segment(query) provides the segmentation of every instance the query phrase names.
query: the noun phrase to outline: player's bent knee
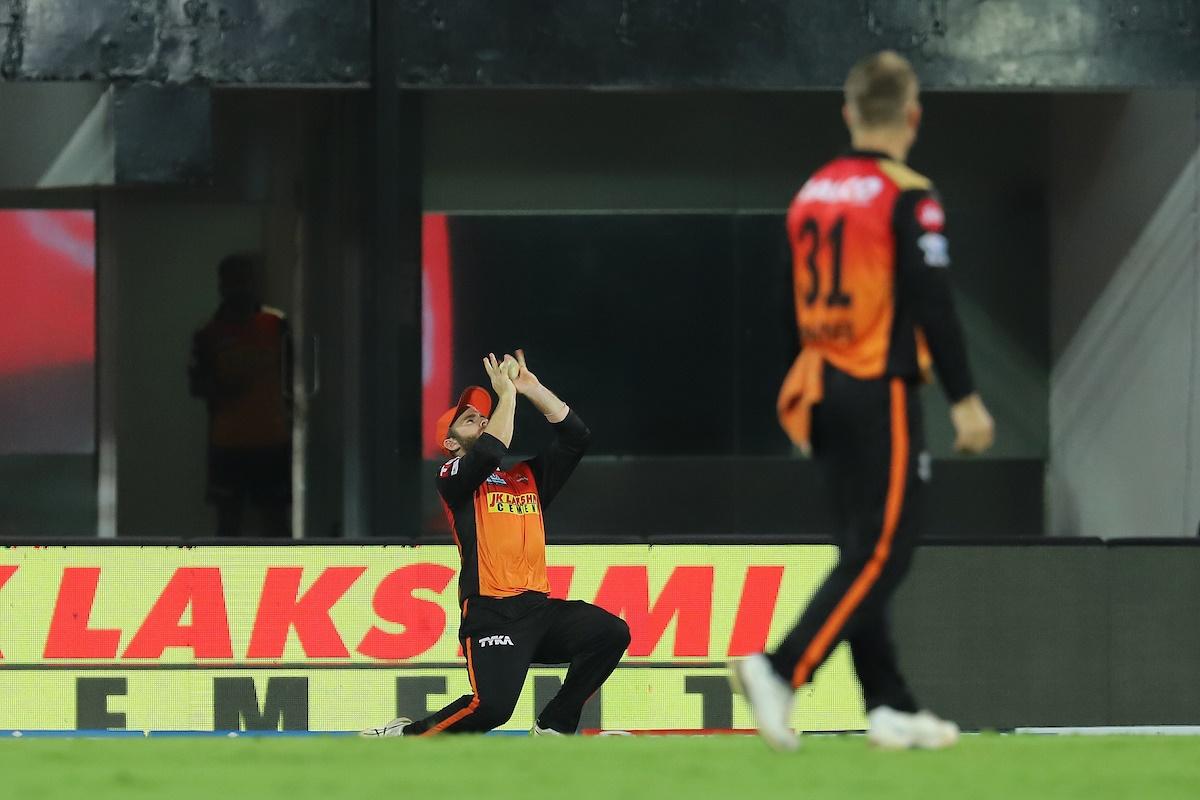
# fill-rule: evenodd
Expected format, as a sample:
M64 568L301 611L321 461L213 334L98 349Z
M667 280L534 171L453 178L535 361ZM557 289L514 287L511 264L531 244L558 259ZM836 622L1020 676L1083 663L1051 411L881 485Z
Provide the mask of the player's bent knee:
M631 635L629 625L625 620L618 617L614 617L608 635L608 640L614 648L623 651L627 649L631 641Z
M515 703L495 703L481 702L474 712L475 724L490 730L498 727L508 722L512 715L515 707Z

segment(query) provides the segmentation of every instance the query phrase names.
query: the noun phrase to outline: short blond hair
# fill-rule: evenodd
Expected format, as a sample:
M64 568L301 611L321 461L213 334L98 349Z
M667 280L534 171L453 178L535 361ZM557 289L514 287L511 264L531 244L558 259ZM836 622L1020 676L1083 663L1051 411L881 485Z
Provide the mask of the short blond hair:
M885 50L862 59L852 67L847 76L844 86L845 102L852 111L856 123L867 128L886 127L903 123L906 107L910 101L915 101L919 90L919 84L916 74L908 60L894 51Z

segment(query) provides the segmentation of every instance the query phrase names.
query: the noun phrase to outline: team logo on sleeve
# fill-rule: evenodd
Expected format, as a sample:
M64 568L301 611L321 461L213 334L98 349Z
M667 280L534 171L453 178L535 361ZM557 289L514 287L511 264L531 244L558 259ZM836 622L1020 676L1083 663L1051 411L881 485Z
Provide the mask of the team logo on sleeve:
M923 252L926 265L933 267L947 267L951 264L948 252L948 240L940 233L930 232L924 234L918 238L917 243Z
M934 197L926 197L917 204L915 210L918 223L925 231L932 233L940 233L945 227L945 214L939 202Z

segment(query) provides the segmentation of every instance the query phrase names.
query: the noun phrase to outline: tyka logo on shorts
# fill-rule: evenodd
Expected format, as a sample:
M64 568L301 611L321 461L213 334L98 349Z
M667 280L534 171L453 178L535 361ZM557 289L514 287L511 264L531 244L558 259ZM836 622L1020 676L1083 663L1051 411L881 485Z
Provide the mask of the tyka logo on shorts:
M495 646L504 645L513 647L514 643L509 635L494 635L492 636L483 637L478 641L479 647Z

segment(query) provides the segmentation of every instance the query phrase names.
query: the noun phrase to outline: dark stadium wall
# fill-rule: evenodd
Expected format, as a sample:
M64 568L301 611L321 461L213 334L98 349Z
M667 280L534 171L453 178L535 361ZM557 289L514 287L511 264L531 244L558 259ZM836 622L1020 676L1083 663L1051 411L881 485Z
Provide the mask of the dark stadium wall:
M634 460L655 471L653 456L678 460L666 476L727 470L746 479L719 513L683 516L640 503L639 534L686 530L827 534L831 518L811 505L771 515L770 486L815 480L808 465L755 457L786 457L787 446L774 421L773 398L789 356L779 339L787 303L782 283L768 278L787 269L781 215L805 175L847 146L838 92L716 92L624 93L460 91L426 96L424 208L449 215L456 298L456 385L475 379L467 353L496 345L538 347L546 372L588 412L597 436L588 468L596 475L567 500L575 513L562 516L571 533L591 534L622 529L601 498L613 488L638 497ZM1042 461L1047 453L1048 277L1045 216L1051 99L1045 95L930 93L925 97L926 125L910 161L935 179L945 197L951 225L959 301L979 382L999 422L997 451L981 463L996 471L965 474L962 460L935 468L936 528L940 535L1036 535L1042 531ZM668 390L705 358L738 360L729 385L717 388L705 440L675 441L648 417L630 420L625 392ZM468 290L480 277L501 264L521 281L531 312L503 314ZM617 398L579 373L576 356L617 354L626 365ZM935 459L953 459L946 405L938 390L925 392L930 447ZM959 499L984 495L1002 497L996 514ZM675 352L675 361L663 363L659 347ZM660 347L641 346L651 334ZM664 291L671 303L653 302ZM578 279L561 281L562 269Z
M1195 679L1196 666L1200 663L1200 635L1194 621L1200 617L1200 600L1193 588L1200 584L1200 564L1196 546L1163 544L1144 546L1130 542L1116 545L1110 551L1108 587L1111 640L1109 694L1111 724L1200 723L1200 696Z
M1053 98L1054 154L1049 208L1051 271L1051 433L1048 505L1050 534L1105 536L1196 536L1200 518L1200 363L1197 334L1200 318L1200 236L1196 214L1200 204L1200 93L1181 90Z
M1200 688L1193 677L1200 659L1200 629L1193 623L1200 611L1195 585L1200 581L1200 547L1130 542L1105 545L1096 540L1059 541L1030 547L922 546L910 577L898 592L894 618L901 662L921 702L970 728L1007 728L1023 726L1200 724Z
M969 2L903 3L869 0L859 3L805 3L782 0L719 4L665 2L632 4L618 0L599 0L580 7L531 5L521 0L465 0L432 8L419 0L403 1L395 38L401 54L398 76L403 85L431 88L513 88L583 86L612 89L663 88L791 89L839 87L850 64L862 54L893 46L911 58L927 86L943 89L986 88L1104 89L1108 87L1195 84L1200 63L1200 38L1195 35L1200 8L1194 0L1114 3L1097 0L1051 3L1040 0L1007 0L1003 3Z
M203 401L188 395L187 366L192 333L210 318L218 304L216 264L231 252L249 251L263 254L265 302L292 316L296 244L295 216L298 149L303 140L305 103L297 96L249 92L219 102L214 133L217 172L211 187L178 188L166 187L106 192L101 197L102 251L112 263L109 278L115 281L116 348L102 368L116 371L116 532L121 536L211 537L216 519L205 499L207 417Z
M1100 287L1120 286L1122 258L1137 250L1138 237L1174 219L1167 241L1185 258L1197 239L1187 230L1186 199L1197 141L1195 92L1141 92L1130 95L1068 96L928 94L926 128L912 161L937 179L955 222L960 295L982 384L1001 424L998 457L1033 464L1046 456L1050 338L1053 332L1059 404L1073 392L1089 398L1088 413L1123 423L1095 431L1081 426L1088 416L1060 411L1050 495L1051 532L1089 535L1194 534L1200 486L1188 486L1188 438L1174 434L1188 424L1189 337L1174 327L1191 319L1186 290L1165 297L1186 307L1158 318L1167 348L1138 340L1139 326L1087 328L1088 310L1107 308ZM737 93L623 94L454 92L426 97L425 209L484 218L513 214L555 216L690 212L749 216L777 214L806 170L842 145L835 93ZM132 277L151 267L126 262L126 247L152 260L142 241L157 235L122 217L122 207L184 205L240 208L234 216L253 215L275 258L289 252L293 221L261 203L265 185L295 180L298 168L271 157L283 135L243 149L246 128L288 118L260 92L217 101L217 186L210 190L145 190L111 195L113 237L128 227L117 247L119 281L133 281L124 329L171 307L204 309L179 325L189 331L207 313L212 287L155 275L159 291L141 291ZM176 476L165 495L156 497L155 462L131 443L121 463L121 516L131 535L172 532L165 519L197 520L195 530L208 530L198 452L179 456L194 472ZM361 469L345 457L341 418L325 404L314 412L320 419L314 460L329 471L307 485L319 496L313 535L337 534L356 513ZM62 474L74 502L7 515L9 533L88 533L94 509L91 464L80 463ZM1070 371L1064 359L1084 344L1118 343L1123 364L1161 371L1134 381L1135 388L1161 379L1176 388L1144 397L1133 391L1091 393L1087 386L1105 375L1077 356ZM174 407L163 406L165 441L201 442L199 407L181 393ZM821 533L824 517L758 519L751 501L728 524L797 533ZM241 240L242 234L210 236L209 213L193 208L178 215L179 235L225 247ZM580 497L576 516L589 522L574 533L621 532L620 520ZM938 392L927 392L934 455L948 456L947 428ZM1146 405L1166 401L1161 443L1141 447ZM327 371L323 392L329 401L350 382L352 361L334 361L342 372L336 381ZM318 261L333 262L355 234L341 232L322 243ZM328 345L350 323L330 311L318 326ZM1025 503L1020 521L1040 516L1040 507L1002 491L1004 509ZM1032 497L1038 484L1023 472L1001 480ZM164 380L182 380L181 365L160 351ZM1185 201L1171 207L1185 216L1165 219L1159 206L1171 190ZM1021 533L1033 532L1028 524L986 514ZM61 193L37 195L36 202L78 202ZM328 173L308 178L315 185L338 186L337 177ZM955 481L946 492L970 496L972 482ZM141 392L135 380L119 402L138 403ZM134 406L121 414L142 424L147 406ZM320 218L336 213L339 204L327 197ZM1126 470L1130 452L1148 461ZM9 191L9 204L30 202ZM1101 456L1105 450L1125 453L1124 459ZM1053 282L1054 311L1044 284Z
M1036 725L1107 725L1109 654L1106 550L1095 543L1081 546L999 547L924 547L918 552L908 579L898 592L893 614L900 660L921 702L970 728L1001 728Z
M1195 83L1200 74L1200 39L1195 34L1199 9L1195 0L1143 0L1137 4L1079 0L1069 4L1008 0L1003 4L967 2L901 3L867 0L861 3L800 3L784 0L721 4L686 2L627 3L622 0L593 0L584 7L539 5L520 0L463 0L433 5L424 0L397 0L384 20L368 0L294 0L284 5L270 0L167 6L155 0L95 0L79 15L74 0L42 0L36 3L11 3L1 72L5 80L88 80L100 78L179 83L363 86L372 78L372 36L397 55L389 69L400 85L419 88L532 87L795 89L836 87L858 54L897 46L918 65L927 85L939 88L1097 88Z
M643 94L450 92L430 95L426 103L424 207L427 211L494 214L655 213L781 214L807 174L847 146L838 93L707 93ZM1047 272L1045 219L1050 98L1039 95L932 93L925 98L926 125L909 162L932 177L945 196L952 232L959 300L980 385L998 419L1000 432L994 458L1044 458L1047 451ZM926 392L931 448L937 458L952 455L945 404L938 392ZM687 269L668 262L662 270Z
M211 535L216 519L204 501L207 423L203 401L188 396L187 364L192 332L210 318L218 303L215 265L229 252L258 250L263 240L262 211L254 204L112 197L101 205L116 256L118 354L101 368L117 371L116 439L117 443L117 530L121 536L170 536L191 537Z
M1052 453L1050 530L1059 533L1192 533L1200 513L1195 413L1195 359L1189 323L1186 259L1175 258L1176 272L1151 271L1166 301L1140 317L1158 322L1160 347L1147 347L1131 323L1115 335L1097 320L1120 305L1108 289L1136 281L1121 255L1167 224L1156 201L1174 187L1172 247L1187 249L1185 186L1175 182L1196 150L1200 69L1197 0L1119 4L1082 0L1064 8L1031 0L1003 4L797 4L780 0L695 12L694 4L597 2L578 14L515 2L462 2L439 8L414 0L374 7L364 0L331 5L304 0L283 11L267 0L225 6L190 4L182 15L147 0L95 2L80 16L70 0L11 4L1 91L11 116L41 121L9 130L1 186L28 186L101 86L71 81L117 81L119 93L144 94L149 109L161 109L156 89L186 89L207 110L208 86L363 89L377 73L425 94L425 208L459 214L621 212L778 213L806 170L842 145L836 88L855 55L896 46L913 60L925 83L928 125L912 161L936 179L950 203L961 303L981 384L1001 425L993 463L1024 464L1020 520L1041 516L1041 494L1029 489ZM189 236L217 224L212 248L244 238L212 220L239 205L262 215L256 236L274 254L287 253L294 220L278 206L264 209L251 184L296 179L297 167L263 178L272 149L231 156L215 120L216 190L107 194L113 277L124 260L122 236L138 235L123 214L140 203L194 212L162 223ZM381 503L374 522L359 514L399 480L391 430L374 442L357 417L344 439L345 419L322 405L314 413L316 458L329 471L308 481L324 510L314 533L394 529L405 503ZM41 532L86 533L97 502L89 486L96 465L80 463L29 475L58 475L72 498L57 509L44 498L5 515L0 528ZM168 503L152 514L152 461L130 445L121 492L133 532L146 532L192 506ZM357 323L332 311L318 326L336 341L340 381L325 383L325 398L367 408L354 337ZM275 144L290 144L288 122L253 90L238 114L275 132ZM368 237L345 220L313 251L332 263L348 242L368 250L391 234ZM396 297L371 291L384 270L368 267L320 290L352 291L384 308ZM927 415L934 454L949 455L944 403L931 391ZM1119 364L1137 391L1092 392L1101 364ZM356 122L363 137L390 119L372 155L386 152L400 106ZM346 188L345 176L309 171L303 185ZM171 180L163 162L140 165L134 152L129 173ZM376 348L366 366L383 373L398 353ZM376 191L360 218L387 217L376 201L397 194ZM1047 92L1127 90L1135 94L1062 97ZM129 308L127 329L160 312ZM416 213L403 216L411 261ZM386 111L388 90L377 89L374 112ZM392 408L413 399L390 386ZM1093 357L1106 347L1123 351L1116 360ZM398 176L390 166L375 188ZM402 344L412 357L415 335Z
M211 530L211 512L203 503L203 410L185 392L181 345L216 302L208 265L216 252L246 243L265 246L281 287L289 281L287 260L294 251L295 185L305 186L312 288L304 346L320 337L321 395L311 408L305 509L308 535L325 536L365 529L364 434L346 409L360 408L364 363L348 336L361 335L362 321L339 310L353 291L362 247L350 184L355 166L338 167L318 145L303 167L287 138L300 129L309 141L339 116L351 162L357 149L354 114L337 114L299 93L235 92L214 97L215 184L211 189L144 190L110 196L111 251L118 263L121 343L118 528L121 535L202 535ZM425 97L424 202L426 211L480 212L506 235L505 214L543 214L568 223L576 211L600 216L573 218L587 230L631 212L739 215L768 231L807 170L844 146L836 93L699 93L648 95L447 93ZM995 460L938 468L933 500L947 509L932 530L939 535L1028 535L1041 533L1041 461L1045 455L1046 320L1044 245L1042 214L1049 98L1031 95L934 94L927 98L929 124L912 159L939 182L955 224L960 296L982 387L1001 423L1003 436ZM692 461L689 470L732 470L745 477L724 515L672 516L666 503L648 503L637 532L603 498L617 487L637 487L629 459L608 463L602 447L589 479L563 518L563 533L654 535L745 531L818 535L827 533L831 517L811 506L772 515L772 486L814 482L810 464L722 461L741 452L717 444L711 458ZM934 457L952 458L945 408L939 392L928 391L927 417ZM777 436L769 407L779 375L766 375L760 388L761 419L731 423ZM609 439L626 434L606 409L594 409ZM562 299L529 288L534 306L552 306ZM526 241L504 240L514 258L534 251ZM385 520L378 529L392 536L417 532ZM587 396L560 367L560 389ZM570 362L571 355L549 348L542 363ZM168 252L180 237L198 243L186 253ZM991 486L991 505L965 501ZM155 463L157 448L168 443L171 464ZM145 231L135 218L143 207L155 222ZM666 262L655 267L672 272L690 267ZM272 296L303 325L299 310ZM456 265L468 276L472 263L462 255ZM158 486L164 468L172 475L168 488ZM495 321L502 339L512 319ZM143 338L161 325L170 335ZM134 435L148 426L156 431L138 441ZM747 319L764 313L750 304Z
M116 373L117 534L122 537L207 537L213 534L216 518L204 499L207 420L203 401L188 395L186 367L192 332L210 318L218 303L216 265L222 256L244 249L261 253L264 260L266 303L287 313L295 342L295 405L303 470L292 479L307 536L336 537L361 514L362 468L357 459L364 435L357 424L362 382L372 382L375 372L363 368L361 351L363 232L362 165L363 93L239 91L214 96L215 176L211 187L164 187L104 193L101 203L107 224L103 249L114 265L117 348L108 364ZM256 530L257 518L248 514L248 531Z
M105 85L97 83L72 82L57 84L0 83L0 105L9 119L22 119L22 125L7 125L0 129L0 152L21 155L0 160L0 189L35 187L50 168L104 92Z

